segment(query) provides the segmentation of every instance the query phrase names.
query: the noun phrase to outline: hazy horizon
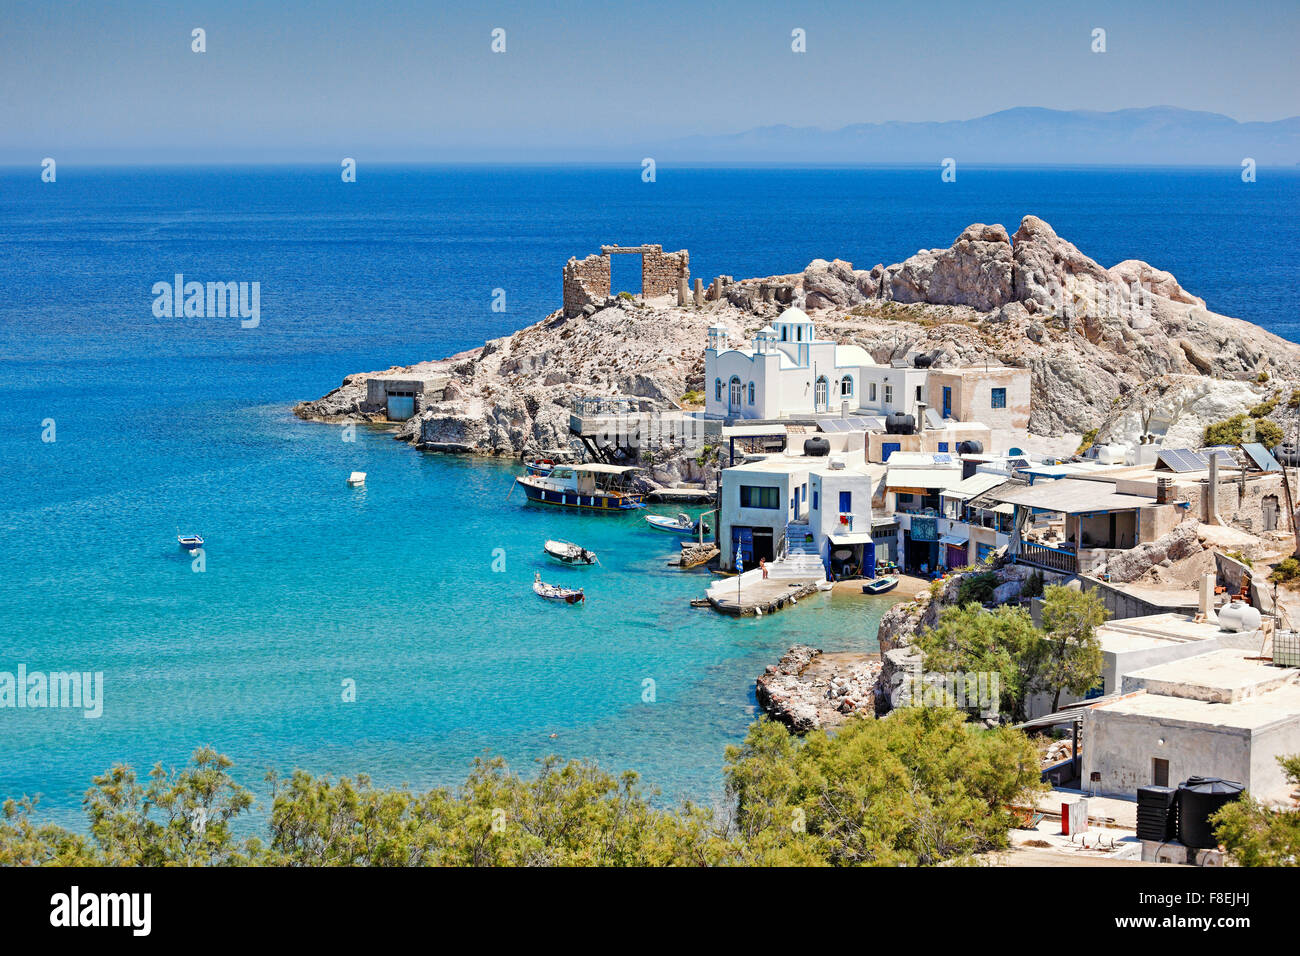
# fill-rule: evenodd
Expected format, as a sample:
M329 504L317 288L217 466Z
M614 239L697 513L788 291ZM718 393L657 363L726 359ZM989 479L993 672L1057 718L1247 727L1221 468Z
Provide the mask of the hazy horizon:
M1173 13L1156 3L1097 2L1078 12L1007 0L979 7L943 0L892 9L834 0L814 8L723 0L703 8L675 0L653 6L593 2L490 3L473 9L433 9L405 0L377 8L336 0L307 4L125 2L118 0L69 7L14 0L0 41L0 163L26 165L50 156L70 165L336 161L344 155L371 162L459 162L570 161L580 157L638 162L645 148L671 149L692 137L734 136L779 125L831 132L854 124L970 121L1016 108L1109 112L1160 105L1227 116L1244 124L1300 117L1299 7L1270 0L1244 16L1224 16L1216 4L1198 0ZM192 51L194 28L205 30L205 53ZM504 30L504 52L492 52L493 30ZM1098 30L1105 30L1105 52L1094 52ZM802 30L804 52L794 52L794 30Z

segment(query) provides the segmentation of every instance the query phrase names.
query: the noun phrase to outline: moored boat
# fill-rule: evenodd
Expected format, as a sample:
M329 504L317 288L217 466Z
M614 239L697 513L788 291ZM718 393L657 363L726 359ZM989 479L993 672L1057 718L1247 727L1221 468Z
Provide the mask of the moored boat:
M699 529L699 522L692 520L687 514L679 513L674 519L657 515L645 515L646 522L655 530L684 535L694 535Z
M204 544L204 540L202 536L196 534L190 535L182 535L178 533L177 537L178 545L182 548L188 551L193 551L201 548Z
M547 556L558 563L571 566L587 566L598 563L596 554L574 543L562 541L548 540L544 543L544 551Z
M529 459L524 462L526 474L537 476L548 476L554 468L556 464L554 460L546 458Z
M527 475L516 477L515 482L522 486L529 502L606 513L634 510L644 508L643 494L630 490L631 473L638 471L637 467L590 463L570 465L556 465L548 475Z
M535 575L533 587L535 593L547 600L560 601L571 605L585 602L585 596L582 589L573 589L565 588L543 582L538 571Z
M881 594L893 589L900 582L897 576L887 575L867 582L862 585L862 592L865 594Z

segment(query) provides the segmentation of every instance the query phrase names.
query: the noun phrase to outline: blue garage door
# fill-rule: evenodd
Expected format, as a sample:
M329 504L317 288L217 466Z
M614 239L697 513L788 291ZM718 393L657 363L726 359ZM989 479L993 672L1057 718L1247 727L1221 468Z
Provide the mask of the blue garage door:
M414 393L401 393L393 392L387 394L387 416L390 421L406 421L414 416L414 406L415 400Z

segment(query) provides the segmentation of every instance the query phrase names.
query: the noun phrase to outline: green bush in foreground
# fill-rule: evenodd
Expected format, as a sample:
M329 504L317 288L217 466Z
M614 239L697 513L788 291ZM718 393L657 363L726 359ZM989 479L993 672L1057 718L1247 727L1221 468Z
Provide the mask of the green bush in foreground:
M780 864L935 864L1005 845L1010 819L1005 805L1039 786L1036 753L1024 734L1007 729L981 730L950 709L903 709L885 720L854 720L831 736L818 731L801 740L770 721L754 723L741 746L728 748L726 772L730 811L721 815L689 804L673 811L655 808L631 772L617 777L584 762L547 758L531 780L513 773L502 760L479 760L461 788L423 791L377 787L365 776L335 781L299 771L287 778L272 777L271 807L261 837L235 837L231 825L254 805L252 794L229 775L230 761L207 746L196 751L189 766L178 771L155 767L145 782L121 765L96 778L84 801L90 823L88 836L34 821L34 801L7 801L0 819L0 865L176 865L385 866L440 865L622 866Z
M1216 836L1235 862L1243 866L1300 866L1300 806L1284 810L1275 810L1262 806L1247 793L1241 800L1230 803L1216 813L1213 818ZM1290 784L1300 787L1300 755L1279 758Z

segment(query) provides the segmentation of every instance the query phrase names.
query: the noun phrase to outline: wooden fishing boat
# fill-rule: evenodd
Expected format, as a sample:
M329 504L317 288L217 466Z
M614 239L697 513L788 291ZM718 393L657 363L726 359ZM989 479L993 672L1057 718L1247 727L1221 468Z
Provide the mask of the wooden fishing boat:
M534 592L544 599L563 602L570 605L585 602L585 597L582 589L573 589L565 588L543 582L538 571L535 575L533 586Z
M887 575L867 582L862 585L862 592L865 594L881 594L891 590L899 584L899 577L891 575Z
M596 554L574 543L561 541L547 540L544 544L544 551L549 558L558 563L570 566L588 566L598 563Z
M644 495L631 489L631 474L641 469L631 466L621 466L596 463L587 464L556 465L548 475L519 475L514 481L523 487L529 502L540 504L605 513L617 513L644 508Z
M178 533L177 537L178 545L182 548L188 551L194 551L204 546L204 540L202 536L196 534L190 535L182 535Z
M648 515L644 517L648 524L656 530L683 535L695 535L699 529L699 522L693 520L686 514L680 513L674 518L655 515Z

